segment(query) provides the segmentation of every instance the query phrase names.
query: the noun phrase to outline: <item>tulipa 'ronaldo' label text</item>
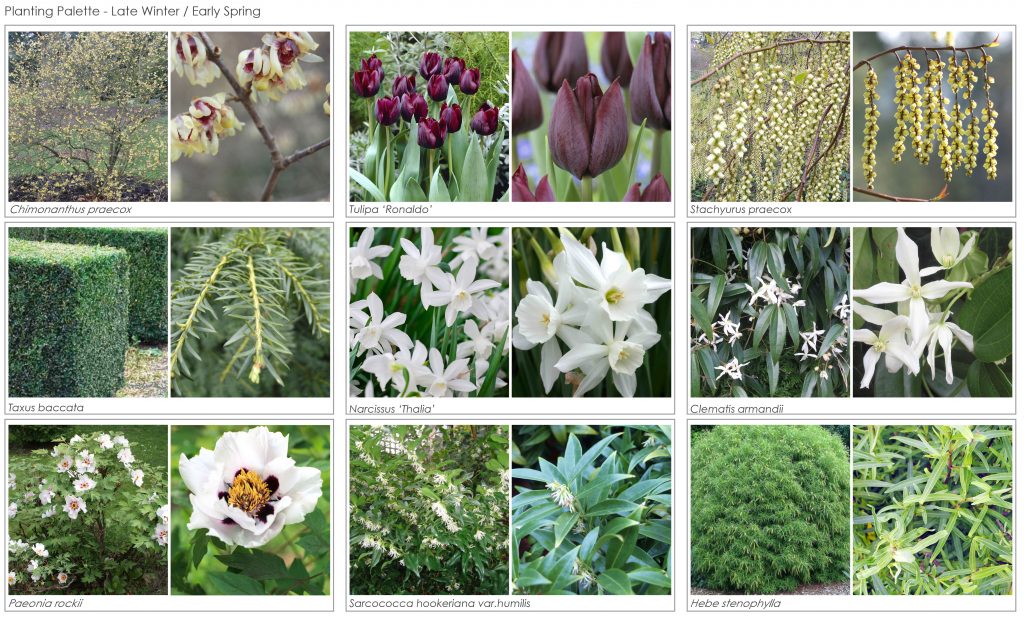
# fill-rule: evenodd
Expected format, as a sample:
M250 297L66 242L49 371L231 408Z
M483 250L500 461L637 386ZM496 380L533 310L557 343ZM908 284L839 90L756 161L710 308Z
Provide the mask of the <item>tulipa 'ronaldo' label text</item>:
M395 215L430 215L432 208L432 204L403 204L399 205L389 204L350 204L349 214L354 216Z

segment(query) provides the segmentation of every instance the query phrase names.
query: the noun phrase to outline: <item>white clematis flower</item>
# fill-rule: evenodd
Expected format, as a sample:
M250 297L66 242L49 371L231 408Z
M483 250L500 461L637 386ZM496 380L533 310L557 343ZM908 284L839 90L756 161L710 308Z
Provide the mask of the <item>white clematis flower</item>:
M722 366L717 366L713 369L722 370L715 380L721 379L723 376L727 375L734 380L742 380L742 375L741 368L749 364L751 362L740 364L737 358L733 357L729 362Z
M908 237L902 228L897 228L896 258L906 278L902 283L881 282L867 289L853 291L853 296L874 304L882 304L909 301L909 327L915 343L926 335L929 322L926 300L940 299L952 290L963 288L974 288L969 282L952 282L940 280L922 284L922 277L926 277L943 269L938 266L920 269L917 245Z
M894 373L904 366L912 373L916 375L920 369L918 357L911 348L907 341L907 336L910 332L910 323L908 317L892 315L882 326L878 334L868 329L858 329L853 331L852 336L853 341L866 344L870 347L863 358L863 366L864 374L861 384L861 388L867 388L873 378L876 364L880 357L885 354L886 368L890 373Z
M218 440L213 451L202 448L199 454L190 459L182 453L179 460L179 469L190 494L192 514L187 526L189 530L207 529L209 534L228 544L252 548L262 546L278 535L286 525L300 523L315 507L323 492L321 472L313 467L299 467L288 455L288 437L261 426L242 432L226 432Z
M973 233L961 248L960 241L960 233L956 227L932 227L931 232L931 248L936 261L945 269L951 269L964 260L971 253L978 236Z
M914 352L917 357L921 355L927 346L927 358L928 364L931 369L931 376L934 381L936 368L935 359L937 345L941 346L945 363L945 379L947 384L952 384L954 378L952 366L952 351L954 338L960 341L968 351L973 352L973 336L953 323L942 320L942 314L933 314L927 335L918 342Z

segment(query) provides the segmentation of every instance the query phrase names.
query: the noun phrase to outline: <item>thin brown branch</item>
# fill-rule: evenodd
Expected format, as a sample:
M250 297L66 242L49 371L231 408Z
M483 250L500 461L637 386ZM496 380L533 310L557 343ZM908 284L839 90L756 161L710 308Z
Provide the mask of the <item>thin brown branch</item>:
M329 146L331 141L330 138L326 138L310 146L296 151L292 154L283 159L283 166L286 168L296 162L310 155Z
M931 52L949 51L966 53L969 50L983 50L991 46L998 41L998 36L990 43L964 47L950 46L940 46L936 47L920 46L899 46L885 50L862 60L853 66L854 71L868 64L868 62L890 53L896 53L902 51L921 51L926 53Z
M898 202L930 202L942 200L948 195L948 185L944 185L940 193L933 198L919 198L896 196L854 186L852 191L884 200Z
M805 38L788 41L784 41L768 46L743 52L738 52L714 68L710 70L702 76L691 81L689 85L694 86L703 82L736 60L744 56L756 53L770 50L784 46L800 44L816 44L820 45L827 44L849 44L849 40L826 40Z

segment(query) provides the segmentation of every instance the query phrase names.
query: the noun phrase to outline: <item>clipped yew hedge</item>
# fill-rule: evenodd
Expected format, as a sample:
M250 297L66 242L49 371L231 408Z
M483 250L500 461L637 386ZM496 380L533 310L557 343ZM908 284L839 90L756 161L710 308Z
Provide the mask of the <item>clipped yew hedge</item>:
M848 582L850 554L850 468L848 452L837 435L819 426L722 425L694 437L691 459L691 544L693 585L717 590L755 594L775 594L793 590L802 584Z
M167 320L168 278L167 273L168 241L166 228L127 227L19 227L9 229L11 237L32 240L83 245L96 245L123 249L128 253L130 278L129 285L129 337L134 340L164 343L167 339Z
M9 395L13 397L112 397L123 382L123 369L128 340L129 261L127 251L109 247L53 243L10 239L8 247Z

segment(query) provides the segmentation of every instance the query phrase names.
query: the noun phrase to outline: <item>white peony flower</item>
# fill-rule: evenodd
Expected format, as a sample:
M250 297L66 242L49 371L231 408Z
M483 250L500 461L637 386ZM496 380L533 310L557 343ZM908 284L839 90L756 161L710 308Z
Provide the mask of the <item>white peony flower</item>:
M31 547L33 551L38 557L46 558L49 557L49 553L44 544L40 543L37 543Z
M65 505L63 509L71 519L76 520L80 512L87 512L86 503L79 497L70 495L65 497Z
M73 486L78 493L85 492L92 489L96 486L96 482L86 475L82 475L73 481Z
M18 511L18 504L15 502L11 502L8 507L8 519L13 518L17 515Z
M134 484L138 487L142 487L143 483L144 473L141 469L136 469L131 472L131 478Z
M169 539L168 525L162 523L157 525L156 526L152 537L160 546L167 546Z
M192 514L187 526L189 530L207 529L209 534L227 543L250 548L262 546L279 534L285 525L299 523L314 509L323 492L321 473L317 468L296 466L295 461L287 456L288 437L261 426L245 432L226 432L217 441L214 450L202 449L198 455L190 459L181 453L178 468L189 490Z
M169 505L165 504L158 509L156 513L157 517L160 518L162 524L169 525Z

